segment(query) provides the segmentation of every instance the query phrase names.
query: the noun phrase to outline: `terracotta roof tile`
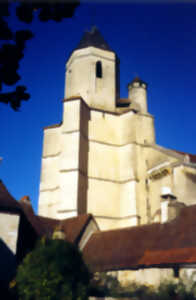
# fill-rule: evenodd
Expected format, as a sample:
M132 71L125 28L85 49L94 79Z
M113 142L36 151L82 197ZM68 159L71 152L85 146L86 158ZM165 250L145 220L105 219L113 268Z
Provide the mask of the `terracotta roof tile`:
M83 215L79 215L79 216L67 219L61 221L61 225L64 232L68 241L73 242L78 242L80 238L86 227L92 219L93 218L91 214L85 214Z
M70 242L72 242L77 243L79 240L86 227L90 221L93 217L89 214L84 214L86 215L82 215L75 217L71 218L62 220L53 219L40 216L36 216L37 219L41 224L43 230L43 234L46 235L51 235L55 229L59 224L61 225L61 229L65 234L66 239Z
M85 231L86 227L93 218L93 216L89 214L86 214L71 218L62 220L60 220L39 216L35 215L30 200L28 196L24 196L20 201L16 201L10 194L6 188L2 181L0 181L0 211L5 211L11 213L23 214L34 229L38 237L43 235L50 236L58 225L60 224L61 228L64 232L67 240L75 243L79 242L83 232Z
M177 264L181 264L196 263L196 241L195 237L196 227L196 205L183 208L179 216L174 220L170 222L162 224L157 223L135 227L131 227L122 229L94 233L88 242L84 249L84 257L87 263L91 266L94 271L104 271L142 268L156 266L165 266Z

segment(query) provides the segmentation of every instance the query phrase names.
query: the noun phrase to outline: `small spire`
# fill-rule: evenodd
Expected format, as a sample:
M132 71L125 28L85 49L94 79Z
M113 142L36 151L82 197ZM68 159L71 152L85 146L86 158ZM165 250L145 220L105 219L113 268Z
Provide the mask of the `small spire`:
M95 47L100 49L114 52L107 43L104 39L100 32L96 26L93 26L90 31L86 31L83 36L78 45L74 50L83 49L83 48L92 47L90 46Z
M94 34L97 30L98 32L98 28L94 25L94 27L93 25L90 31L91 34Z
M133 80L133 82L140 82L142 80L138 77L140 76L136 76Z
M138 85L146 88L147 87L147 83L142 80L139 76L136 76L128 85L128 87L130 87L135 84L137 84Z

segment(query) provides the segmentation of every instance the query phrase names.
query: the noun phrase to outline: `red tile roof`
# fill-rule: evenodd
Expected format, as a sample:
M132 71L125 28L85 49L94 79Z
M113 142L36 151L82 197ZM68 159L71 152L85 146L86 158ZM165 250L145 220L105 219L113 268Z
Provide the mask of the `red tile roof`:
M75 243L79 242L83 232L85 231L86 227L93 218L92 215L88 214L81 215L76 217L68 218L70 219L59 220L35 215L29 198L28 196L24 196L19 202L19 204L21 208L29 222L31 224L38 236L46 236L51 237L55 229L59 226L60 226L61 230L64 232L66 240Z
M106 271L113 270L134 269L150 267L162 267L171 266L175 264L185 264L196 263L196 240L195 236L196 228L196 205L183 208L179 216L173 221L163 224L156 223L142 226L125 228L121 229L94 233L88 242L84 249L84 257L87 263L91 266L94 271Z
M35 215L29 199L26 195L19 202L20 205L24 213L30 224L31 224L38 236L46 236L51 237L51 236L56 228L60 225L61 230L64 232L66 240L70 241L68 242L78 243L82 235L86 228L86 227L93 218L91 214L86 214L71 218L62 220L59 220Z
M45 229L42 223L39 219L38 216L36 216L32 207L29 197L25 196L24 197L20 199L19 203L22 210L28 221L34 229L36 233L38 236L42 236L45 235Z
M21 213L21 209L19 204L18 201L15 200L8 191L7 189L1 180L0 181L0 211L6 211L10 213L14 213L19 214Z
M71 218L62 220L53 219L40 216L36 216L36 220L35 224L40 223L42 230L41 235L44 235L51 236L51 235L57 227L58 226L60 225L61 230L64 232L66 240L70 241L68 242L78 243L81 237L83 232L85 231L86 227L93 218L91 214L84 214L86 215L82 215L75 217ZM39 230L38 228L38 232L39 234Z
M61 227L63 230L65 234L67 240L71 242L79 242L79 240L84 232L86 228L89 223L93 218L94 217L90 214L86 214L82 215L79 215L79 216L67 219L61 221Z

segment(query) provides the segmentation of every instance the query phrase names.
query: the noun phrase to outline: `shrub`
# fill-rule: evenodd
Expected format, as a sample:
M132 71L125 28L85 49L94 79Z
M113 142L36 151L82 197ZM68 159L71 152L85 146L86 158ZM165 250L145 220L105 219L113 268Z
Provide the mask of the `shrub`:
M19 299L26 300L82 300L87 299L89 280L90 282L90 274L82 258L82 256L78 249L73 245L62 240L47 240L43 239L38 243L36 248L32 252L27 255L18 269L16 277L16 287L19 295Z

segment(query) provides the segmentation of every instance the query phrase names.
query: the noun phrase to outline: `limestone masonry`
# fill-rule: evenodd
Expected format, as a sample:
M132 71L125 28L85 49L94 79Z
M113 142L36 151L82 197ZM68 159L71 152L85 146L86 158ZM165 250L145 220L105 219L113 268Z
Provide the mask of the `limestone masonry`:
M65 96L63 102L64 109L62 124L46 127L44 131L44 141L39 203L39 215L52 218L63 219L87 213L93 214L101 230L113 229L155 222L165 222L174 217L181 206L196 203L196 157L191 155L171 150L158 146L155 140L154 117L148 112L147 103L147 83L136 77L128 86L128 99L121 99L119 95L119 61L115 53L104 40L98 30L95 28L85 33L77 48L73 51L66 65L66 73Z

